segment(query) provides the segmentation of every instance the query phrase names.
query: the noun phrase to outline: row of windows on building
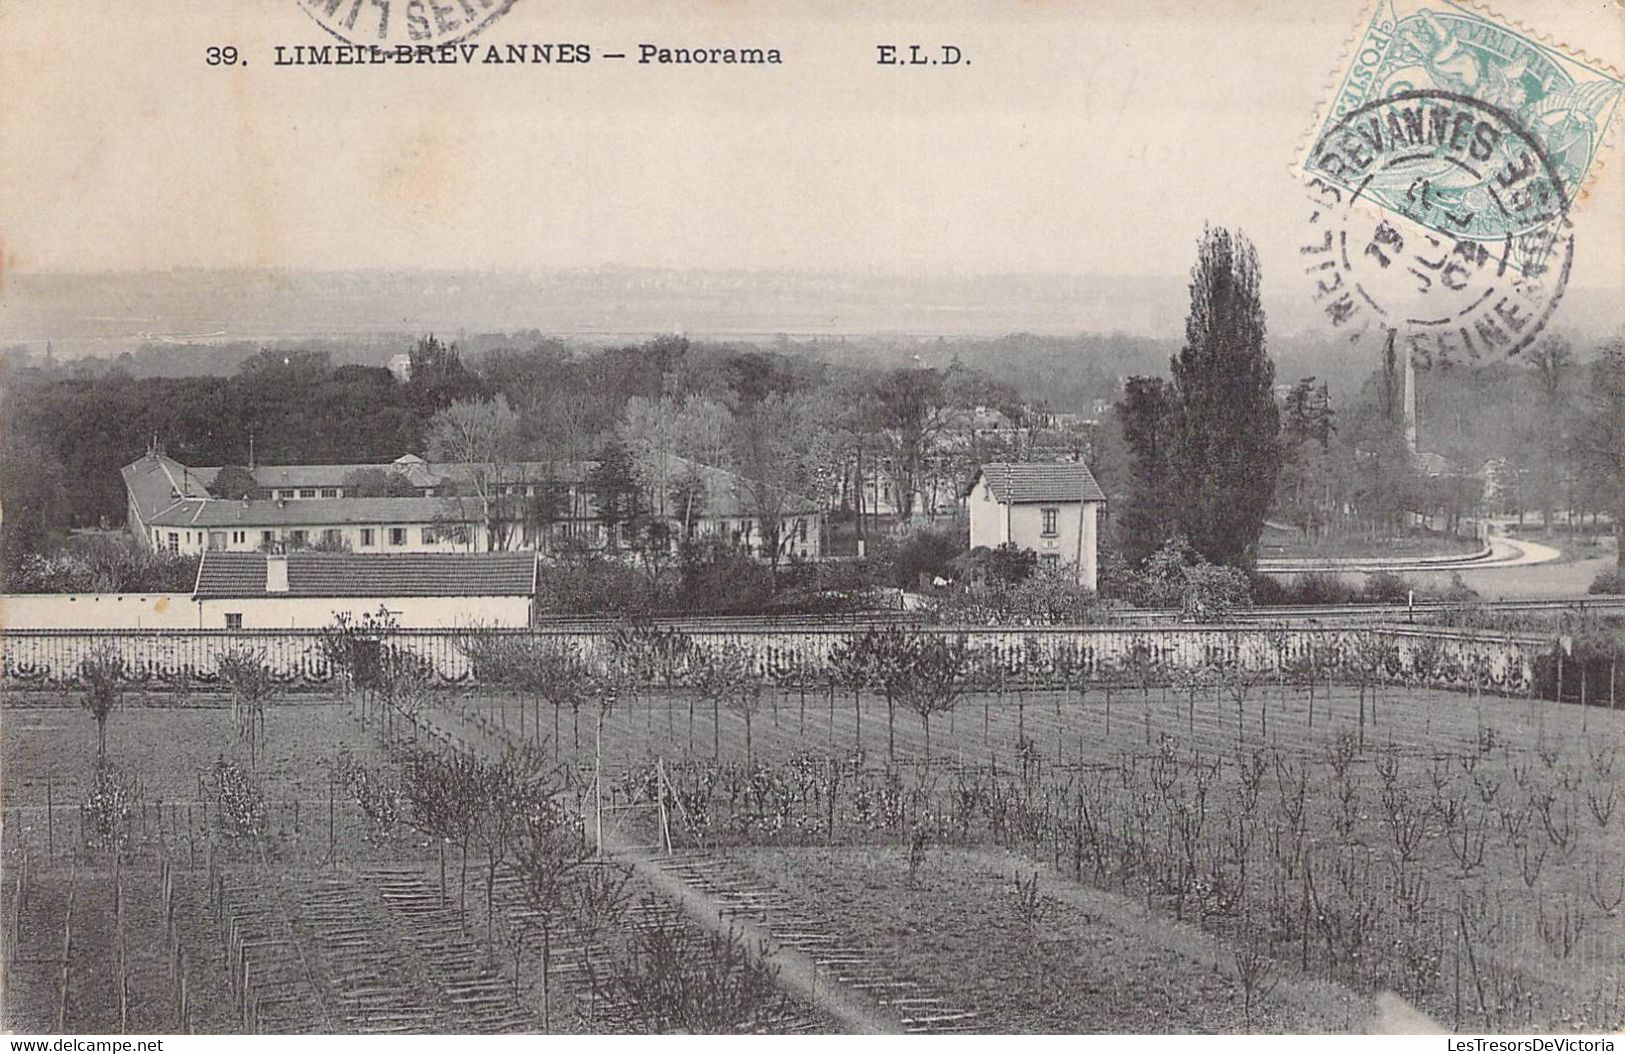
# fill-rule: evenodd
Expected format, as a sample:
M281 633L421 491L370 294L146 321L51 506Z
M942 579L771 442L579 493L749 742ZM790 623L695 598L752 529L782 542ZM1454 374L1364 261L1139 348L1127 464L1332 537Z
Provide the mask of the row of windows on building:
M362 549L378 547L381 541L385 547L403 547L414 543L410 532L416 532L416 543L423 545L451 544L466 545L470 539L469 527L463 523L418 527L359 528L355 545ZM177 553L183 544L190 547L207 543L207 548L217 550L248 545L250 532L244 530L222 531L168 531L166 535L154 528L154 543ZM259 530L255 544L264 549L280 545L301 548L317 544L334 547L344 543L343 533L339 528L312 529L294 528L280 535L275 530ZM587 537L601 544L609 535L604 524L594 522L583 526L559 525L547 532L523 531L525 542L534 542L542 534L564 533ZM754 522L746 519L732 529L728 521L719 522L718 533L742 542L750 541ZM799 544L806 545L810 533L806 518L797 518L790 534Z
M215 549L248 545L250 532L242 530L226 531L170 531L163 535L154 529L154 539L171 552L178 552L183 544L190 546L203 544L206 538L208 548ZM335 527L317 530L292 529L280 536L273 530L260 530L255 543L264 548L284 544L296 548L319 544L338 547L344 541L343 532ZM377 547L381 539L387 547L404 547L411 543L410 532L415 529L404 527L362 528L357 532L359 548ZM416 527L419 544L467 544L469 534L466 524Z
M257 491L255 496L260 499L272 500L328 498L337 498L343 496L340 488L290 488L288 489L264 489Z
M343 487L298 487L296 488L263 488L254 492L255 499L266 500L327 499L345 497ZM537 496L539 487L535 484L510 484L493 487L493 493L513 496ZM436 495L436 489L432 487L419 488L423 496L432 497Z

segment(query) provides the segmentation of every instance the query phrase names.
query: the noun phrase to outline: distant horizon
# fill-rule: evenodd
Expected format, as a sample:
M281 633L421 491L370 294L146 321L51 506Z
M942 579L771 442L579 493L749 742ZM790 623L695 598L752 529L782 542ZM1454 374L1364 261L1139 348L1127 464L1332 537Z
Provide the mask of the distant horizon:
M1190 276L1052 271L911 274L824 269L683 268L630 264L574 266L193 266L134 269L12 271L0 287L0 346L56 342L66 358L130 350L143 345L204 346L245 341L374 340L432 332L496 336L529 331L592 343L670 335L725 341L912 339L988 340L1027 334L1046 338L1123 337L1177 341L1183 334ZM1271 283L1267 271L1262 297L1273 337L1333 344L1344 336L1328 328L1307 283L1287 273ZM1621 328L1621 289L1575 280L1552 322L1553 331L1607 339Z

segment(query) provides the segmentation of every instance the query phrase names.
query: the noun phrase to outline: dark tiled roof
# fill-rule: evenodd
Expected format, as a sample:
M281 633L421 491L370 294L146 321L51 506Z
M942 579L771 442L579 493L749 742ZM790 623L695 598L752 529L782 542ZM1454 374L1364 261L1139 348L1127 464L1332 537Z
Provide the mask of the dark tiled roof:
M367 554L297 552L288 554L288 593L271 595L265 590L267 557L260 553L205 552L198 580L197 599L281 595L305 597L511 596L530 596L535 592L536 555L532 553L437 554L433 553Z
M195 588L195 597L237 597L259 595L265 593L266 575L266 559L263 554L211 551L204 554Z
M1086 465L1078 462L993 463L982 465L982 471L996 500L1002 503L1074 502L1079 501L1106 501L1105 496Z

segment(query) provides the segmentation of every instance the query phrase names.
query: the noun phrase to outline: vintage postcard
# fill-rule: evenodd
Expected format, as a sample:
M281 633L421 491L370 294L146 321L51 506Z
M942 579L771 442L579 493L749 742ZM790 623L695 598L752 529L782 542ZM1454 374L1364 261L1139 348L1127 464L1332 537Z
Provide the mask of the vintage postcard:
M1169 1036L1183 1048L1305 1034L1383 1035L1410 1048L1611 1051L1625 1014L1625 180L1625 11L1616 0L730 2L709 0L0 0L0 1024L18 1050L188 1051L294 1033L381 1044L698 1033Z

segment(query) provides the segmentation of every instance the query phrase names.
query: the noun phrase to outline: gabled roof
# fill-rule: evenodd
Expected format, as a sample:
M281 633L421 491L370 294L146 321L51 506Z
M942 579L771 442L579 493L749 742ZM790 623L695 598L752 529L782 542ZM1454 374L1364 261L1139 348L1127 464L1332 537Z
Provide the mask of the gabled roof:
M1107 499L1086 465L1080 462L1032 462L1028 463L989 463L982 466L980 476L985 477L995 500L1005 504L1056 502L1103 502Z
M121 471L128 493L136 504L141 518L149 524L158 515L171 507L191 499L207 499L207 487L214 479L217 469L188 467L162 454L149 454L125 466Z
M288 591L273 593L266 590L268 555L208 550L203 556L193 599L219 599L278 596L303 597L414 597L533 596L536 588L537 558L534 552L462 554L411 553L391 554L296 552L286 555Z

